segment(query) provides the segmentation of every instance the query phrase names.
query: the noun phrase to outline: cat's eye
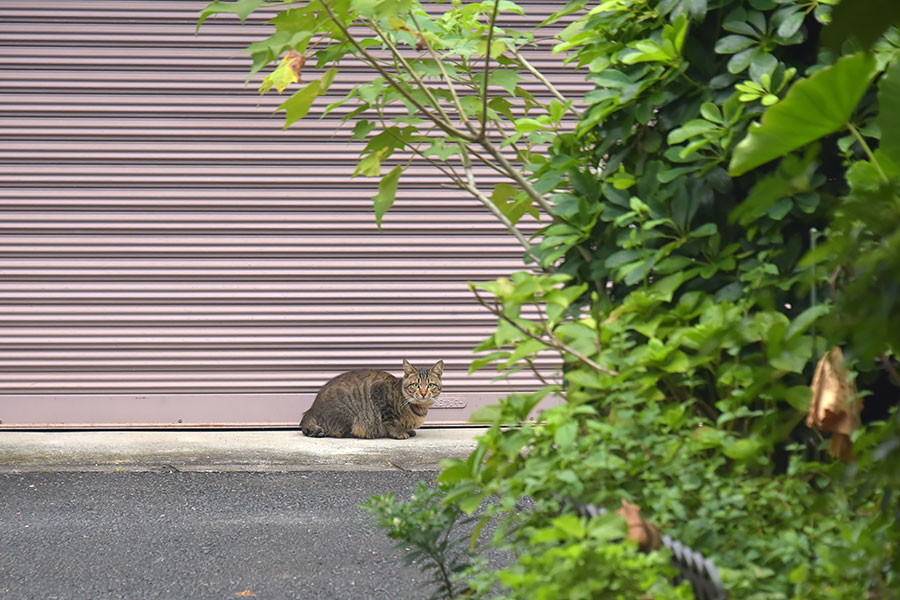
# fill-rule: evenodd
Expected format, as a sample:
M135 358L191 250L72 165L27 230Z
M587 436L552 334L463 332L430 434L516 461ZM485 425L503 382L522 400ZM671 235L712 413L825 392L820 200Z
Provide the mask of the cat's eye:
M429 388L433 389L437 389L439 387L438 384L431 382L433 383L429 383Z

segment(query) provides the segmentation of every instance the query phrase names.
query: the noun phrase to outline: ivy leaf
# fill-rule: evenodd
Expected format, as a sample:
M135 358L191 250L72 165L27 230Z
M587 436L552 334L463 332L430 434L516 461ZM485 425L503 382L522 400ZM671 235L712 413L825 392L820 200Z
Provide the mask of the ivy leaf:
M395 199L399 178L403 170L402 166L398 165L382 178L379 184L379 191L373 199L374 208L377 227L381 230L381 221L383 216L392 205Z
M799 81L792 86L783 100L769 108L763 115L761 124L751 124L747 135L735 148L729 167L729 175L735 177L840 129L846 124L876 73L874 59L867 54L859 53L841 59L835 65L822 69L808 78Z

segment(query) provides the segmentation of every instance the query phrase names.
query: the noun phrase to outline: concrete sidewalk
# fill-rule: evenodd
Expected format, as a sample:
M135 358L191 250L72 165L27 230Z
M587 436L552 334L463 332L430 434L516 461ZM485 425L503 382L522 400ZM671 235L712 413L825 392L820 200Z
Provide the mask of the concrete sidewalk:
M382 439L370 440L305 437L299 430L234 431L56 431L50 432L0 431L0 472L71 471L374 471L392 470L419 471L438 470L441 459L453 457L464 458L475 448L477 436L484 431L479 428L424 428L416 436L407 440Z

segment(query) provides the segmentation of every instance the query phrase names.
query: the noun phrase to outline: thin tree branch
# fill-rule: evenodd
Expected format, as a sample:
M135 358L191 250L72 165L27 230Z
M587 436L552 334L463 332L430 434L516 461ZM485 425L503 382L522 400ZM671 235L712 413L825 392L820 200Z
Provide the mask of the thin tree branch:
M539 264L538 257L534 255L530 242L525 237L506 216L499 209L492 201L479 190L475 181L474 174L466 148L461 148L461 154L463 161L466 174L466 181L463 188L468 191L480 201L495 216L522 245L530 256Z
M385 34L378 24L372 21L368 21L369 28L373 29L395 58L410 75L418 86L423 91L439 114L445 119L447 123L452 122L450 118L441 106L439 100L433 95L428 87L402 55L396 47Z
M548 332L548 338L534 334L506 315L500 310L492 306L483 299L473 287L473 293L479 303L486 308L497 317L507 322L519 331L528 337L546 344L558 350L563 351L573 356L595 370L610 376L617 376L619 373L613 370L603 367L579 351L566 344L560 340L552 333Z
M499 8L499 0L494 0L493 11L488 26L488 32L487 45L485 53L483 75L482 98L481 130L479 136L479 140L485 139L487 119L488 89L489 69L491 54L491 48L494 30Z
M432 46L424 36L423 32L414 14L411 11L409 14L412 21L415 26L420 39L424 41L426 47L429 53L439 68L453 100L455 107L459 113L461 122L468 128L473 135L475 134L474 128L470 124L460 101L453 82L443 63L444 61L437 54Z
M518 49L514 49L514 55L523 67L527 70L559 100L564 106L567 105L569 106L568 110L579 120L583 118L583 114L572 106L571 102L563 96L551 82L526 59L521 54Z
M531 184L508 160L490 141L485 138L479 142L497 162L501 165L508 176L514 180L537 204L541 206L548 215L552 215L552 208L539 192L537 192Z
M439 115L434 114L410 94L380 65L376 59L361 46L335 14L328 2L323 0L322 5L332 21L359 53L387 82L420 111L423 115L434 123L443 131L449 135L461 138L471 142L476 142L475 137L456 128L452 124L441 119Z
M538 370L532 359L528 357L523 358L531 371L538 379L542 384L546 386L552 383L548 382Z

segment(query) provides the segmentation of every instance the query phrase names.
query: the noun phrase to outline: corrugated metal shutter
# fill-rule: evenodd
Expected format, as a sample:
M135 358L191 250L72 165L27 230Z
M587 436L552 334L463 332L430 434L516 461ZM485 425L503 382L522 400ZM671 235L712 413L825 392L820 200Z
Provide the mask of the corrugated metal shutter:
M538 384L524 373L505 383L490 383L490 373L465 376L473 348L492 329L493 319L471 299L465 281L491 279L522 268L520 248L483 208L460 192L443 188L441 175L428 167L412 167L401 180L397 202L378 232L370 206L377 180L351 177L361 146L349 142L349 127L334 135L336 119L309 119L287 132L272 111L283 98L258 98L254 87L242 86L248 63L235 52L270 32L260 18L245 27L221 17L194 37L194 24L206 1L65 1L34 3L0 0L0 375L0 428L30 424L155 425L294 425L323 382L346 369L372 367L398 372L403 357L424 366L440 358L447 362L443 407L431 410L431 423L460 422L476 404L513 390L533 388ZM344 94L367 73L342 74L317 110ZM561 72L555 79L564 92L580 97L584 78ZM533 24L549 12L550 4L531 8Z

